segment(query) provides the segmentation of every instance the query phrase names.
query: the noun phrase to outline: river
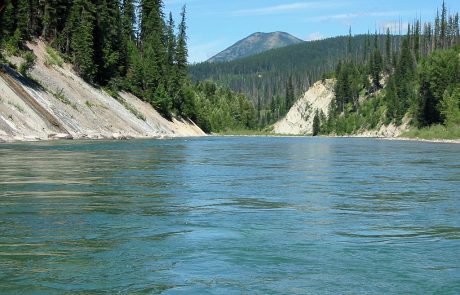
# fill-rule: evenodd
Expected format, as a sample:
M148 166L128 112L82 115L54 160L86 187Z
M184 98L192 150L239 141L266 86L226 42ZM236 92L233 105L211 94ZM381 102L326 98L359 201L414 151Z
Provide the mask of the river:
M193 139L114 141L83 141L0 144L0 294L6 294L352 294L390 294L413 293L460 294L460 145L339 138L208 137Z

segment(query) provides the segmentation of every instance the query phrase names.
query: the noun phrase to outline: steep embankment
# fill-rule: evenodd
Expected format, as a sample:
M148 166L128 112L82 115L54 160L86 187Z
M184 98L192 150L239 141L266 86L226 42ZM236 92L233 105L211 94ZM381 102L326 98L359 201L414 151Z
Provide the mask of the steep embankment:
M334 97L334 81L330 79L323 82L319 81L309 88L302 98L297 101L284 118L276 123L273 130L277 134L284 134L295 135L312 134L313 122L316 110L321 111L327 116L330 105Z
M330 105L335 97L334 89L335 83L335 79L328 79L323 82L319 81L309 88L302 98L298 100L290 110L286 116L275 124L273 130L274 134L299 135L307 135L312 134L313 128L313 122L316 111L323 113L326 118L328 117ZM353 134L349 134L349 136L366 137L377 137L394 138L399 136L409 129L410 118L406 116L403 120L403 125L397 126L392 123L388 125L381 123L373 130L362 129ZM361 97L359 102L363 103L365 100L372 99L372 97Z
M128 93L120 93L117 99L85 82L73 72L70 64L63 64L62 67L50 64L46 51L46 45L40 41L35 44L28 44L37 56L37 62L30 75L37 83L24 78L8 68L0 76L0 140L7 141L38 140L67 138L82 139L86 138L93 139L147 138L154 137L201 136L206 134L192 122L175 120L169 121L165 119L147 103Z

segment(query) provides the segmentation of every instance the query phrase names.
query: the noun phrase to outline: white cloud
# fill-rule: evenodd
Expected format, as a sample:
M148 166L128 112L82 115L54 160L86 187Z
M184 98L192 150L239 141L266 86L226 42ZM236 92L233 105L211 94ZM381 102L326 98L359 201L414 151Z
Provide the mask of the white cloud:
M312 32L314 33L310 33L305 39L305 41L313 41L320 40L324 39L324 36L319 32Z
M414 12L412 11L383 11L379 12L367 12L347 13L331 15L327 15L310 17L305 18L306 21L318 21L316 22L325 21L332 21L337 20L342 21L351 20L364 17L393 17L414 14Z
M264 15L284 13L284 12L288 12L296 10L324 8L328 8L342 6L346 3L342 2L331 2L327 3L325 0L321 2L299 2L272 6L249 9L238 10L233 12L233 15L238 16Z

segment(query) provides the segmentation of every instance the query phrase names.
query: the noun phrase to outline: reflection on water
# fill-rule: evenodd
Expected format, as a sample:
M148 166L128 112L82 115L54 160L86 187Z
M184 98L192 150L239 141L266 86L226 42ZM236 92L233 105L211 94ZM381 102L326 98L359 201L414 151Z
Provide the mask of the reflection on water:
M64 142L0 145L0 293L133 293L238 294L437 293L460 294L460 207L460 146L454 145L391 142L362 139L265 138L206 138L159 141L99 142Z

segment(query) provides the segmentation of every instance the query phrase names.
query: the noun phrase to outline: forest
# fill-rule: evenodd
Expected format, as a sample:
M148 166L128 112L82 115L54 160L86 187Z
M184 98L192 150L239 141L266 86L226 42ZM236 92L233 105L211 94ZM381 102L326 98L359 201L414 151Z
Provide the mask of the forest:
M370 50L373 36L368 34L349 37L336 37L323 40L308 42L268 51L257 55L225 63L212 63L206 62L190 66L190 72L193 80L198 81L208 79L229 87L234 91L246 94L252 100L258 111L259 122L261 126L273 123L284 116L289 110L295 101L312 85L327 73L333 72L340 61L347 56L347 47L350 42L354 50L353 54L357 59L365 52ZM400 35L392 36L393 49L397 52L401 39ZM379 44L383 44L384 36L378 34Z
M28 50L26 44L40 38L45 41L62 59L72 64L75 71L86 81L107 90L111 94L116 96L119 90L129 91L153 106L165 117L170 119L174 116L193 120L207 132L217 132L230 126L244 129L253 127L253 123L244 118L245 114L254 112L254 107L245 97L215 85L216 91L210 96L203 96L202 86L192 83L188 71L188 62L186 9L184 5L177 25L171 13L166 16L162 0L71 0L7 0L0 3L0 59L3 64L7 63L3 55L22 56L25 61L19 70L24 74L34 63L34 53ZM239 101L237 105L232 105L232 101Z
M356 59L355 50L349 41L347 57L339 63L332 76L336 78L335 94L336 98L331 106L330 115L326 121L323 115L318 114L316 132L344 134L356 133L360 130L372 130L380 123L400 125L406 116L418 128L441 124L448 127L460 126L460 58L459 13L449 15L444 2L433 23L422 23L419 19L408 25L407 30L399 49L395 52L393 44L394 39L388 30L384 42L376 34L371 48Z
M18 70L25 76L34 63L34 54L26 48L27 42L33 42L39 38L46 41L52 51L65 61L71 63L75 71L88 82L105 90L115 97L119 91L129 91L150 104L169 120L174 117L191 119L207 132L253 129L262 129L283 117L299 97L315 82L321 79L335 78L337 82L335 90L336 98L327 117L317 113L315 133L342 134L376 128L379 123L400 125L408 113L414 125L421 127L439 124L448 125L459 125L460 72L459 67L459 16L448 12L444 2L433 23L417 20L396 32L376 33L353 36L351 27L348 35L300 44L268 51L258 55L226 63L203 63L190 66L187 61L187 16L185 5L177 23L172 14L165 14L162 0L4 0L0 6L0 62L7 65L6 56L23 56L24 62Z
M400 125L406 113L411 118L414 126L423 127L435 124L454 124L457 110L454 106L458 103L458 81L460 74L458 67L459 19L458 13L448 13L444 2L437 13L434 22L423 23L417 18L405 28L399 21L399 29L395 31L377 32L353 36L351 27L348 35L299 44L269 51L253 56L230 62L220 63L200 63L190 67L191 79L198 80L209 79L234 90L248 95L256 106L259 126L267 126L284 117L296 100L316 81L327 78L335 78L337 82L335 89L336 99L331 108L330 115L327 121L325 114L317 114L316 129L321 128L321 133L328 134L332 133L347 134L374 128L380 123ZM376 99L362 99L368 97Z

